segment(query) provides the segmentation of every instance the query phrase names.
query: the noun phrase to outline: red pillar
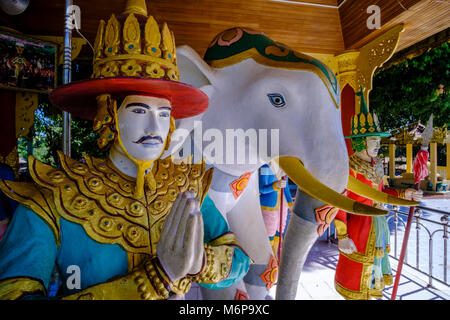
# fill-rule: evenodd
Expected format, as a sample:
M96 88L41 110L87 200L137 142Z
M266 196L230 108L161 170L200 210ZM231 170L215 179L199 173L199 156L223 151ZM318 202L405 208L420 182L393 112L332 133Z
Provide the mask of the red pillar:
M341 92L341 117L344 136L349 136L351 133L351 122L352 118L355 114L355 93L352 87L348 83ZM347 147L348 153L350 156L353 152L351 145L351 139L345 139Z

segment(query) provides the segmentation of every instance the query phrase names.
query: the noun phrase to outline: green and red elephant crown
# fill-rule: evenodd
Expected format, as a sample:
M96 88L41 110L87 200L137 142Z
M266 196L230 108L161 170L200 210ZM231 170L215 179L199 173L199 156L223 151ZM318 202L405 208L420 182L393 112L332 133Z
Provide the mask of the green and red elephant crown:
M218 34L211 43L205 54L204 59L211 66L217 68L221 68L236 64L244 60L251 58L261 64L272 67L295 70L304 70L313 72L319 76L326 86L337 108L340 106L340 91L337 79L333 72L325 65L318 60L314 58L296 51L286 45L273 41L263 33L248 28L236 27L224 31Z

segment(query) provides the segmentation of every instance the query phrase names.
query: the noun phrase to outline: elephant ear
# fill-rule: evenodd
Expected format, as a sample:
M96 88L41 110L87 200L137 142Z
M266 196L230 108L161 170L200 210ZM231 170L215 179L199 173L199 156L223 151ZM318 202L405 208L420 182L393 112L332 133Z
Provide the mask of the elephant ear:
M180 75L180 82L186 83L200 89L201 90L208 94L210 89L209 88L210 86L214 86L217 77L216 75L217 71L206 63L198 54L195 50L190 47L186 45L177 47L177 63Z
M215 89L217 81L217 71L206 63L199 55L196 51L187 45L176 47L177 59L177 64L180 76L180 82L188 84L197 88L204 92L210 99ZM196 121L202 120L203 114L198 115L198 116L177 120L176 121L176 132L173 136L175 139L161 157L164 158L179 153L183 145L183 141L190 137L188 133L193 132L195 120ZM183 157L187 156L185 153Z

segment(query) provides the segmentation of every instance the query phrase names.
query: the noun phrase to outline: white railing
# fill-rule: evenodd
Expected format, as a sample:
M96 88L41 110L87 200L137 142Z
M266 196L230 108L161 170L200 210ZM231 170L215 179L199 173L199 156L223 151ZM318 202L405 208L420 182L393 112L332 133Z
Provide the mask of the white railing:
M423 274L428 276L428 287L433 287L433 280L450 287L450 283L448 279L448 256L449 220L450 212L435 209L421 206L415 207L413 223L411 229L407 251L405 257L404 264ZM394 259L398 260L403 240L403 232L400 232L399 227L405 228L408 212L401 211L399 207L394 206L391 208L386 208L389 212L387 219L388 223L393 222L394 226L390 224L391 238L391 251L390 256ZM435 272L439 264L435 258L434 253L439 234L441 234L442 247L438 246L438 250L442 250L439 257L443 267L438 269L439 275ZM327 242L337 243L337 237L334 228L328 228ZM431 212L440 215L440 222L423 217L424 213ZM411 255L413 248L415 239L415 265L408 262L408 251ZM428 253L424 258L421 254L421 248L424 240L428 242ZM424 259L428 259L426 266L422 263ZM415 230L415 238L414 236L413 227ZM424 239L423 234L428 237Z
M428 286L432 288L434 279L435 280L447 286L450 286L447 273L448 269L448 246L447 242L449 234L449 218L450 212L443 211L427 207L417 206L414 211L414 217L409 239L408 249L403 263L423 274L428 276ZM390 256L398 261L403 239L403 233L399 240L399 226L405 227L408 213L400 210L396 205L389 209L390 213L387 219L388 223L392 221L394 225L392 237L395 241L391 245L391 251ZM408 263L408 254L414 253L414 230L415 227L415 263ZM438 214L440 217L439 221L428 219L423 216L428 213ZM428 242L428 253L424 258L421 252L425 243L424 241ZM439 248L436 252L438 255L437 260L434 254L435 247ZM442 241L442 246L439 245L438 241ZM425 265L420 263L425 259ZM436 270L441 265L443 267Z

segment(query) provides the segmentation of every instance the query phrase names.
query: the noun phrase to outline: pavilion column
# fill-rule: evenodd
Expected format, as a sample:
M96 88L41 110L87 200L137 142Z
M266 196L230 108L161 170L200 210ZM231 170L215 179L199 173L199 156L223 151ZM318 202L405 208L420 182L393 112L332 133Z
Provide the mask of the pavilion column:
M411 143L407 143L409 144L406 144L406 172L408 173L412 173L413 171L413 164L412 166L413 160L413 147Z
M437 143L431 141L430 146L430 181L433 185L432 190L436 192L437 180Z
M447 142L446 145L446 180L450 180L450 142Z
M392 143L390 144L389 145L389 176L391 179L395 178L395 153L396 145Z

